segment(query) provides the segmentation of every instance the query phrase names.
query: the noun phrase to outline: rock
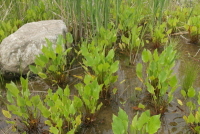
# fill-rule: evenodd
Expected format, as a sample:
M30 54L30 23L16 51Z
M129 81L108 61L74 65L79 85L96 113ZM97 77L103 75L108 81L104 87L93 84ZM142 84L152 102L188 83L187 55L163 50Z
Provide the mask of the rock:
M66 31L67 33L67 28L65 24L62 20L46 20L48 21L43 21L28 23L24 25L20 28L14 33L5 38L0 45L0 67L1 71L4 75L11 74L16 75L14 76L21 74L26 74L29 70L29 65L34 63L35 57L37 55L41 53L41 50L44 45L46 45L46 41L45 38L47 38L55 45L58 35L62 34L65 38Z

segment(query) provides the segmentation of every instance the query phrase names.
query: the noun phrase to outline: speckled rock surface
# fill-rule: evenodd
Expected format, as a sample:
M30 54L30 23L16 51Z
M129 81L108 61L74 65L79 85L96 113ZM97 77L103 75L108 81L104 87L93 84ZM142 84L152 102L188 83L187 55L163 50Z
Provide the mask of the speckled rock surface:
M29 70L28 66L34 63L35 55L37 55L41 53L41 48L42 50L43 45L46 45L46 41L45 38L48 38L55 46L58 35L62 34L65 38L66 31L67 33L67 28L65 24L62 20L47 20L45 21L33 22L25 24L14 33L10 35L1 42L0 47L0 68L2 73L6 76L9 74L26 74Z

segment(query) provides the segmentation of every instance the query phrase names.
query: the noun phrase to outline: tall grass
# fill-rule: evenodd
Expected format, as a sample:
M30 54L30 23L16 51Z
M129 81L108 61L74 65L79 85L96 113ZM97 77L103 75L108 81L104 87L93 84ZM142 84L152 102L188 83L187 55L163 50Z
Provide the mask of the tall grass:
M184 70L183 72L184 74L182 82L182 89L185 90L186 94L188 90L188 89L193 86L194 83L197 78L199 71L199 69L198 64L194 64L193 62L189 61L187 62L186 62L184 66Z
M162 21L162 19L164 11L168 5L168 0L149 0L149 4L152 6L149 7L151 15L150 14L151 19L150 19L152 24L156 25L157 23L161 23Z
M115 7L117 14L119 14L119 8L121 1L122 0L40 0L42 1L36 0L33 1L29 0L8 0L4 1L0 1L1 8L2 14L0 18L0 19L5 21L7 20L16 18L17 19L23 20L23 23L27 23L29 21L35 21L47 19L60 19L64 20L69 28L69 32L73 33L74 37L77 41L82 37L91 37L93 36L99 31L100 27L108 28L108 24L111 20L115 22L113 23L118 23L117 19L116 17L114 21L111 17L110 13L112 9L111 7ZM45 15L41 15L40 12L41 12L40 8L44 8L45 13L42 13ZM44 3L45 8L40 4ZM32 13L28 12L26 12L31 10L32 9ZM28 15L29 17L30 18L26 19ZM39 18L37 17L42 16Z
M62 0L58 0L60 1L53 0L53 1L60 11L54 15L60 16L66 23L68 27L69 25L69 31L74 34L73 35L77 42L82 37L89 38L95 36L93 35L97 34L101 26L102 27L107 28L110 21L114 19L111 17L110 13L112 9L112 8L109 7L114 7L116 3L116 9L118 13L119 11L119 5L121 0L72 0L66 0L65 2ZM117 23L117 18L113 21Z

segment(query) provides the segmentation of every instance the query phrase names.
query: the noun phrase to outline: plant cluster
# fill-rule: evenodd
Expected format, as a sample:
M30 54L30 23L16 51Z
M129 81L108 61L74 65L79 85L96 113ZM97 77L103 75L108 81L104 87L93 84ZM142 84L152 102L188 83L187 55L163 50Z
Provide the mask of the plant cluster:
M193 16L191 17L190 17L187 23L186 25L185 23L185 29L189 32L190 42L190 43L197 44L199 40L200 26L199 22L200 20L200 16Z
M121 13L119 16L119 21L118 28L119 32L118 33L121 38L121 40L119 44L120 49L125 52L128 53L129 57L129 63L133 63L140 48L144 46L143 37L144 32L145 34L145 25L140 25L144 18L144 15L142 15L143 10L142 5L143 2L138 0L132 3L131 3L123 1L123 4L120 9ZM131 6L133 5L138 5L136 6Z
M83 101L84 108L84 112L82 113L86 113L83 115L83 119L86 124L87 125L94 121L95 121L95 115L100 109L103 104L102 103L98 104L100 92L102 91L102 83L100 86L98 83L97 78L91 75L86 75L84 79L84 85L80 83L74 86L78 89L79 94L79 98Z
M189 110L185 110L187 111L183 117L183 118L187 124L188 124L191 131L191 132L195 133L195 134L200 132L200 106L199 108L200 102L200 92L194 91L196 90L192 87L190 87L187 91L186 93L185 90L182 89L181 92L182 95L185 99L184 103L185 102L188 109ZM183 102L180 100L178 100L178 103L181 105L183 105Z
M49 126L49 132L56 134L67 132L67 134L74 134L77 129L81 123L81 108L83 105L83 104L80 98L76 96L72 97L74 98L72 100L70 96L70 91L67 85L66 88L64 90L60 88L54 93L52 93L52 90L48 90L48 93L45 98L44 103L44 104L41 103L39 107L40 110L43 117L44 117L48 120L45 120L45 124Z
M98 41L94 39L91 43L89 43L83 42L81 45L81 52L84 58L83 59L84 68L86 69L86 72L89 72L89 69L87 68L91 68L92 74L93 75L96 77L99 84L103 84L103 91L101 91L102 97L105 98L109 95L109 88L110 84L115 82L117 80L117 76L112 75L118 70L119 61L115 61L114 58L114 56L115 54L113 49L110 49L106 55L106 46L104 42L105 41Z
M13 82L6 85L7 89L8 89L7 94L7 99L9 103L7 106L8 111L6 110L2 110L4 116L10 119L6 122L11 124L15 127L18 132L35 133L42 133L44 129L44 123L49 127L49 132L56 134L66 133L69 134L74 134L79 128L81 124L89 125L90 123L95 121L95 115L102 105L103 104L98 102L99 100L100 91L102 90L102 85L98 85L97 79L90 75L86 75L84 79L84 85L80 83L75 86L78 90L78 96L75 95L71 98L70 90L67 85L65 89L61 89L60 86L54 94L50 88L48 91L48 93L43 101L39 95L32 96L28 87L28 79L21 78L21 83L22 89L19 89ZM13 121L9 121L13 119L11 113L18 117Z
M152 100L152 101L156 114L160 113L164 113L167 107L172 100L173 98L173 92L176 90L177 86L177 80L176 75L173 74L173 70L172 70L175 64L176 56L176 50L174 50L174 44L169 44L161 54L158 54L157 48L152 54L149 50L144 49L142 53L142 59L143 61L146 65L145 73L147 74L145 78L145 76L143 76L143 65L140 63L137 64L136 72L139 79L143 82L146 87L146 90L150 93Z
M71 48L67 48L65 51L65 39L60 35L59 34L55 48L53 47L53 43L47 39L46 38L47 45L42 47L42 53L37 56L34 63L37 65L30 65L30 70L35 74L37 74L42 78L49 81L52 85L54 85L56 84L61 86L66 80L68 75L67 68L68 70L73 62L73 60L68 62L67 58L69 59L70 58L66 57L67 55L68 57L71 50ZM68 43L72 43L72 39L68 38ZM69 34L66 36L71 37Z
M159 47L168 43L168 37L172 30L173 29L169 29L167 32L166 29L167 24L164 22L161 24L157 24L157 25L153 27L153 25L149 25L149 26L151 33L152 41L154 48L159 48Z
M9 21L0 21L0 42L6 37L13 33L22 25L22 21L17 19L13 19L12 21L8 20Z
M150 111L148 110L144 112L142 112L140 116L139 116L138 112L134 117L129 127L128 125L129 123L128 116L125 111L123 111L120 107L118 114L118 116L113 115L113 118L112 129L114 133L115 134L123 134L132 133L136 134L139 133L144 134L148 133L149 134L153 134L157 132L161 125L160 119L160 115L156 115L152 116L150 115Z
M38 109L41 102L40 95L32 96L28 88L28 79L21 78L21 89L20 89L12 82L8 84L6 84L7 89L8 89L6 97L9 103L7 106L8 111L4 110L2 111L5 117L7 117L9 120L5 122L12 124L14 127L14 129L20 132L35 133L39 133L43 130L40 129L41 122L39 109ZM15 115L18 117L12 117L12 114L11 116L10 112ZM14 121L9 121L14 118L15 118Z

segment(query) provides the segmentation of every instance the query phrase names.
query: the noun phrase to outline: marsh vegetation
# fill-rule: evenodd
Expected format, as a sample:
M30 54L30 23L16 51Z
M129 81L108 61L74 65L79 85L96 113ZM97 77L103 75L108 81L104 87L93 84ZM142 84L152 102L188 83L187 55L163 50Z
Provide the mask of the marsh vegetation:
M0 70L1 112L0 117L2 121L0 129L1 133L24 133L31 134L35 133L74 134L115 133L113 134L144 133L192 133L196 134L200 132L200 100L199 81L199 41L200 21L199 9L200 3L196 0L191 1L187 0L184 1L178 0L66 0L0 0L0 42L15 31L24 24L35 21L57 19L61 19L66 23L68 30L66 37L60 36L57 38L56 48L52 48L52 42L46 40L47 46L42 48L42 54L36 56L35 64L29 66L30 71L25 78L21 76L20 78L14 81L4 80ZM29 74L35 74L33 79ZM71 46L66 49L63 49L67 46Z

